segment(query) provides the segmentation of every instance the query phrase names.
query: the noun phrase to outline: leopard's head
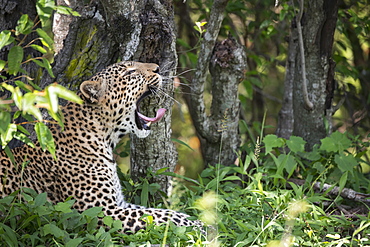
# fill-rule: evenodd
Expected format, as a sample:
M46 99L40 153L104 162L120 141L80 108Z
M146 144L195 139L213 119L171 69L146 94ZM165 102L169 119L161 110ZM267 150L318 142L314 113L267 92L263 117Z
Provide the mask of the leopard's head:
M161 86L162 82L162 78L159 72L159 66L152 63L126 62L122 62L112 65L97 74L88 81L83 82L80 87L82 97L87 104L95 105L100 108L103 113L100 121L106 121L107 131L111 131L117 139L128 133L132 133L141 138L147 137L150 132L150 124L159 121L164 115L166 110L162 108L157 111L155 117L147 117L139 112L139 106L142 99L158 90Z

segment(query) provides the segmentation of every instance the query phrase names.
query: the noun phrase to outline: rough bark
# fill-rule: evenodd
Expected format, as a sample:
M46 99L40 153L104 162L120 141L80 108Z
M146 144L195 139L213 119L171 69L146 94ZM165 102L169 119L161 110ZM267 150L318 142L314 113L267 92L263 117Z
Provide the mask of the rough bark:
M173 102L173 84L171 80L166 79L163 84L163 92L158 92L162 99L160 103L157 96L144 103L147 115L152 115L155 109L162 107L166 108L167 112L164 118L152 128L152 133L149 138L141 139L131 135L131 161L132 177L137 180L141 177L145 177L146 172L149 168L155 171L164 167L168 167L170 171L173 171L177 161L177 154L173 143L171 140L171 114ZM140 43L137 50L134 55L135 59L141 61L154 62L160 65L162 71L161 73L166 78L172 76L176 65L175 28L173 8L170 0L161 2L157 1L149 1L145 6L145 10L139 16L142 27L139 39ZM166 176L162 176L154 181L161 185L162 190L166 191L170 179Z
M246 69L246 52L244 46L240 45L233 39L229 38L221 42L216 43L210 62L210 72L212 79L212 93L213 97L211 107L211 114L209 117L212 131L221 134L220 139L214 142L208 139L203 139L203 155L207 164L214 164L219 163L225 165L230 165L234 163L237 157L237 151L240 146L239 124L240 108L240 103L238 97L238 84L243 80Z
M211 130L210 125L211 124L206 114L205 106L203 97L204 89L204 85L207 77L210 59L224 16L223 13L225 8L228 1L226 0L222 0L218 1L215 1L211 9L211 13L209 21L208 20L207 30L204 35L201 44L196 71L193 79L191 83L191 99L189 103L190 111L195 127L198 133L204 138L209 139L213 141L217 141L220 136L217 131Z
M289 38L288 55L286 63L286 73L284 83L284 91L282 108L279 112L278 121L278 126L276 132L277 135L286 139L289 139L293 132L294 121L293 106L293 86L295 78L294 70L297 65L296 57L299 50L298 47L298 36L295 23L293 21L291 31Z
M306 1L302 20L301 21L306 74L308 97L313 104L313 109L308 109L304 100L304 90L302 86L302 71L301 54L295 50L290 51L289 59L295 53L294 64L290 62L293 67L288 67L286 78L293 78L293 111L294 123L292 133L293 135L300 136L306 140L310 149L331 132L332 101L334 86L334 69L335 65L331 58L332 49L338 6L337 0L316 0L312 1ZM300 44L296 45L291 45L289 49L298 49ZM329 123L326 130L325 121ZM289 127L289 125L285 126L281 125L278 127ZM286 131L280 128L280 133ZM282 114L280 121L284 121ZM297 31L292 30L292 35ZM283 103L289 104L289 100ZM292 28L297 28L296 24Z
M54 20L54 32L57 43L57 54L52 68L56 78L51 78L47 73L43 74L40 86L44 87L55 81L76 91L82 82L107 66L120 60L132 60L144 62L153 62L160 65L164 76L170 75L176 66L176 61L173 12L170 0L160 2L156 0L135 1L119 0L103 0L81 1L68 1L70 7L81 13L81 17L57 16ZM177 156L173 144L170 139L171 131L170 127L171 123L171 109L172 101L166 97L161 106L156 103L155 108L164 107L168 109L166 116L161 122L152 126L152 134L145 139L139 140L132 138L132 173L136 179L143 174L150 166L154 170L164 167L174 167ZM163 90L164 94L172 95L172 83L165 79ZM151 111L152 107L149 101L141 106L142 111ZM164 190L167 186L167 178L161 178L157 181ZM58 4L65 4L64 0L59 0ZM151 99L152 104L155 99Z

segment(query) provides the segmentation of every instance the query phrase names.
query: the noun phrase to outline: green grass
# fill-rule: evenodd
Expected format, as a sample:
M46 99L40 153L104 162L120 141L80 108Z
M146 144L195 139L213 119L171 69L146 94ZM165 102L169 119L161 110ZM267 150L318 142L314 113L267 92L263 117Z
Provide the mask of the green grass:
M255 146L246 145L243 150L250 156L238 166L210 166L201 173L196 181L175 174L173 194L167 199L157 184L148 183L151 176L172 175L162 170L158 172L148 171L148 177L142 178L142 182L134 183L128 176L122 176L125 193L131 202L140 204L142 199L148 207L166 207L189 214L210 225L208 239L193 229L184 227L175 227L172 223L159 226L149 224L148 228L132 235L120 234L121 222L103 216L100 208L94 208L80 214L71 207L74 201L70 200L54 205L47 201L45 194L39 194L27 189L13 194L0 200L0 242L8 246L150 246L155 244L159 246L347 246L370 246L370 223L368 205L337 195L329 197L329 191L319 192L312 187L313 182L329 183L340 188L351 188L363 193L369 193L369 182L368 175L361 172L360 165L366 163L365 155L368 144L338 133L331 136L311 152L306 152L302 147L302 140L295 138L286 140L271 136L264 139L258 158L255 155ZM96 226L98 217L102 217L108 228ZM296 185L287 179L294 178L306 181L301 185ZM340 156L349 162L345 167ZM290 151L284 151L287 144ZM162 194L162 199L158 199L158 194Z

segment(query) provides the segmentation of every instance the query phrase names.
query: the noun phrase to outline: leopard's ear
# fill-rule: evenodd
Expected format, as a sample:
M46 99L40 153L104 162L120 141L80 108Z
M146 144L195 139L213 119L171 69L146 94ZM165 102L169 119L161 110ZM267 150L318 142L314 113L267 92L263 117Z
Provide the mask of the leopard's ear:
M84 81L80 86L80 90L85 99L90 103L98 103L100 99L104 93L104 88L100 80L96 81Z

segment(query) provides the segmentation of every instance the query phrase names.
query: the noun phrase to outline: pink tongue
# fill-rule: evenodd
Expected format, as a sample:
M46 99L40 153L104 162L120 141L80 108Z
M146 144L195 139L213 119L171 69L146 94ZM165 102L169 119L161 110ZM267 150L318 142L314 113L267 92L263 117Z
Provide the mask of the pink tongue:
M156 117L152 118L147 117L142 114L138 112L137 113L141 119L142 119L148 122L154 123L160 121L161 119L164 115L166 111L166 109L162 108L161 108L157 110Z

